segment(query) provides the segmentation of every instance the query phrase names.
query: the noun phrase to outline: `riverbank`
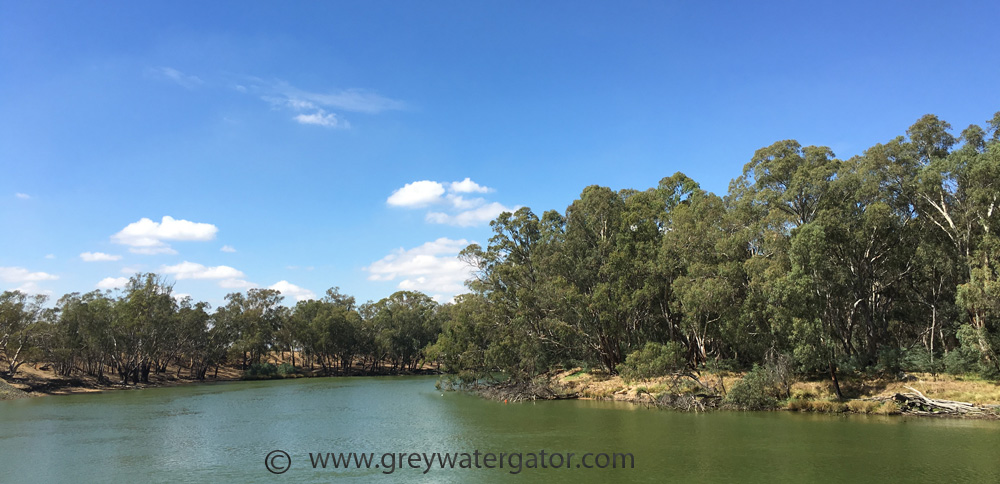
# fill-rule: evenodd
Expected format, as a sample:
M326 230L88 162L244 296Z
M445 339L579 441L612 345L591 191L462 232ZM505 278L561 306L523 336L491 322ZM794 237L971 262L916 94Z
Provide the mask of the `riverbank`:
M823 380L791 382L787 398L780 400L773 410L826 413L846 413L896 415L947 416L1000 419L1000 384L979 379L952 375L909 374L900 379L872 377L843 377L840 383L845 399L838 399L831 382ZM675 375L640 381L627 382L619 376L575 368L547 376L548 393L564 399L572 395L576 398L627 402L639 405L699 411L723 407L724 397L744 375L740 373L726 372ZM945 409L924 404L919 397L949 406L956 404L963 409L972 410L966 414L950 413ZM535 392L543 398L544 392Z
M178 375L176 368L171 367L164 373L150 375L148 383L125 385L99 381L96 377L84 375L65 377L59 376L48 366L35 367L24 365L19 370L15 378L4 380L0 379L0 387L6 386L19 392L9 396L0 390L0 400L21 397L34 397L91 393L115 390L126 390L194 384L225 381L237 381L242 379L242 371L234 367L220 367L218 375L209 374L204 381Z
M285 376L263 377L249 377L238 365L220 366L218 371L209 371L204 380L189 377L186 369L169 366L166 371L158 374L150 373L149 383L144 383L125 385L100 381L95 377L84 375L76 375L67 378L58 375L48 366L35 367L27 365L21 366L16 377L8 380L0 379L0 400L19 398L77 394L121 390L129 390L222 382L269 379L359 376L420 375L440 374L436 368L426 365L414 371L402 372L368 372L360 363L347 371L336 371L328 374L317 368L296 368L296 373ZM285 362L279 357L275 356L271 361Z

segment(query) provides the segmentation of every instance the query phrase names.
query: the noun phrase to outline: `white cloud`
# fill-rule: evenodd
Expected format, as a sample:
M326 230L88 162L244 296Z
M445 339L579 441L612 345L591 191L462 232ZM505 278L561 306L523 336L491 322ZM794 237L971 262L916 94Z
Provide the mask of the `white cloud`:
M391 110L397 110L405 108L405 103L382 96L370 90L360 89L348 89L323 93L304 91L293 87L285 83L280 83L275 86L277 91L291 103L307 104L311 106L317 105L347 111L374 114Z
M488 187L479 185L468 177L465 178L465 179L459 182L450 182L450 191L457 193L487 193L493 190Z
M460 210L467 210L481 205L485 203L485 199L481 198L467 199L459 195L452 194L448 194L446 198L452 204L453 208Z
M410 208L433 206L439 207L437 211L431 211L426 214L425 220L431 223L445 224L466 227L485 224L503 212L516 210L507 207L497 202L489 202L482 197L466 198L459 193L490 193L494 189L478 184L467 177L461 181L445 183L427 180L412 182L393 192L387 200L388 205Z
M464 239L455 240L447 238L440 238L415 248L405 250L400 248L364 269L370 273L368 279L375 281L399 281L397 285L398 289L448 294L452 295L467 292L464 282L470 278L474 269L468 264L458 259L458 253L470 243Z
M196 263L185 261L182 263L170 266L165 265L161 267L161 273L173 275L177 280L190 279L233 279L240 278L244 276L242 272L234 268L224 265L209 267Z
M15 197L21 199L25 200L33 198L29 195L24 193L20 193L20 192L15 194Z
M114 278L110 277L107 277L98 282L95 286L99 289L114 289L123 288L129 283L129 278L123 277Z
M248 289L258 287L258 285L254 283L241 279L235 278L230 278L219 281L218 285L223 288L230 289Z
M110 238L113 242L130 246L130 252L140 254L177 254L165 241L207 241L215 238L218 229L214 224L192 222L187 220L179 220L165 215L159 223L147 218L143 218L138 221L130 224Z
M172 296L175 300L180 301L188 297L191 297L192 295L188 293L173 293Z
M502 212L512 212L520 207L509 208L497 202L494 202L474 209L465 211L455 214L449 214L441 212L431 212L426 215L426 221L433 223L444 224L465 227L475 226L487 223L495 218Z
M43 257L46 259L54 259L57 257L53 254L48 254Z
M161 79L169 80L178 84L185 88L192 89L204 83L205 82L196 76L184 74L184 73L176 69L169 67L156 67L148 70L148 73L153 77Z
M0 280L10 283L19 283L34 282L59 279L59 276L54 275L43 272L31 272L26 269L19 267L0 267Z
M388 204L394 206L415 208L429 205L440 201L442 196L445 192L444 186L440 183L427 180L423 180L406 184L401 188L393 192L391 196L386 200Z
M176 250L168 246L164 246L160 247L135 247L129 248L129 252L134 254L147 255L156 255L160 254L175 255L179 253Z
M328 113L322 109L318 109L317 111L311 114L299 114L292 118L301 124L308 124L334 128L350 128L350 124L344 121L339 120L334 113Z
M85 252L80 254L81 259L86 262L113 261L121 260L122 256L120 255L112 255L104 253L98 252Z
M297 88L284 81L269 81L252 77L244 79L246 83L237 84L233 88L240 92L256 94L264 101L270 104L276 109L289 110L295 113L292 119L302 124L309 124L348 129L352 126L339 115L344 111L375 115L385 111L404 109L406 104L365 89L345 89L326 92L311 92ZM327 112L332 110L337 112Z
M19 291L26 294L31 294L51 296L53 295L53 291L41 288L36 282L25 282L25 283L13 289L15 291Z
M237 252L236 249L229 245L223 245L220 250L223 252L229 253L233 253Z
M286 280L282 280L270 286L269 289L274 289L279 291L282 295L294 297L298 301L302 301L316 298L315 293L309 290L290 283Z

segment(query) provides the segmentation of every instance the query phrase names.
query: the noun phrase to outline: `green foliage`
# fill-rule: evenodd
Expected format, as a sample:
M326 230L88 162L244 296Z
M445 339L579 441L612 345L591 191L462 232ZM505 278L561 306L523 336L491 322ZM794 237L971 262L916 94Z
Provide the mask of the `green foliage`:
M294 376L297 372L296 368L289 363L285 362L277 366L277 375L284 377Z
M779 387L780 383L775 379L774 374L761 366L755 364L750 371L729 390L724 401L727 405L746 410L761 410L774 408L778 405L780 391Z
M526 383L552 369L585 366L635 379L726 360L741 368L762 363L732 390L732 405L763 408L788 395L789 369L812 374L948 370L1000 377L1000 133L1000 112L983 126L969 126L956 138L947 122L928 114L900 135L846 160L837 159L831 149L784 139L756 151L724 197L708 192L679 172L644 190L588 186L563 211L547 210L540 217L528 207L496 216L488 244L465 247L459 258L472 266L471 294L459 296L454 304L439 305L424 294L402 291L362 306L333 287L323 298L285 307L277 290L259 289L227 295L225 305L210 313L208 304L174 300L171 287L155 274L136 274L121 293L66 294L50 311L19 293L3 293L0 303L0 371L11 373L28 359L47 358L65 376L79 368L102 379L104 371L116 372L122 382L137 382L173 363L189 362L198 378L227 360L249 370L272 353L291 354L292 361L328 374L355 370L405 372L436 363L468 382L503 379Z
M939 373L945 370L945 361L941 356L937 356L930 352L927 348L921 347L915 347L902 352L899 365L901 370L911 372Z
M261 363L257 362L250 365L248 369L244 373L244 379L270 379L278 377L279 370L277 366L271 363Z
M626 382L649 379L654 377L666 375L677 371L683 367L685 362L683 346L676 342L670 342L663 344L649 342L641 349L629 354L625 362L618 366L618 371Z

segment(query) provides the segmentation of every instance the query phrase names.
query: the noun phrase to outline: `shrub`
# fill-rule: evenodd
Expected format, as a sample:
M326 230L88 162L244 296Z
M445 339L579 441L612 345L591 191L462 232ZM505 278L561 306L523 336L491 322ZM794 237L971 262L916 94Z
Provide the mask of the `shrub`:
M812 409L811 403L809 400L797 399L791 399L787 405L787 409L793 411L808 411Z
M924 347L916 347L905 352L903 366L903 370L913 372L920 372L936 374L944 370L945 363L941 357L934 355Z
M274 378L278 373L278 367L271 363L253 363L244 373L244 378L251 379L265 379Z
M286 362L278 366L276 370L277 374L281 377L287 377L295 375L297 371L294 366Z
M736 383L726 396L725 403L736 408L748 410L758 410L776 408L780 392L779 385L773 378L769 371L759 365L755 365L741 380Z
M648 342L642 349L629 354L624 363L618 365L617 370L626 382L649 379L654 377L666 375L682 368L685 362L683 348L678 342L670 342L663 344Z

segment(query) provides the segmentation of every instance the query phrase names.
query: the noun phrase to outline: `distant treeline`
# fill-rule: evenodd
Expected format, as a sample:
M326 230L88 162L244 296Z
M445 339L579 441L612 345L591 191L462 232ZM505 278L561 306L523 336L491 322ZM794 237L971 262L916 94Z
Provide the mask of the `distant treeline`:
M943 371L1000 376L1000 116L998 112L984 127L971 125L954 138L949 124L930 114L921 118L903 135L842 161L828 148L784 140L758 150L723 197L702 190L696 182L679 172L646 191L589 186L564 212L546 211L540 216L526 207L492 221L494 235L485 247L469 246L461 255L477 267L472 294L459 297L434 349L449 369L475 380L501 370L517 378L529 378L556 366L599 366L609 371L628 370L641 374L654 367L720 365L744 369L766 361L778 361L803 374L835 376L838 371Z
M647 374L655 368L712 365L742 369L776 360L803 374L903 370L1000 375L1000 116L998 112L985 128L973 124L954 137L949 124L930 114L921 118L903 135L846 160L836 159L831 149L784 140L758 150L724 197L705 191L681 172L644 191L589 186L563 213L550 209L539 216L526 207L491 221L494 234L486 246L470 245L459 255L475 267L470 294L459 296L454 304L439 305L421 293L403 292L357 307L353 299L332 288L325 297L284 308L279 292L262 288L227 295L227 304L210 313L207 304L173 300L169 287L155 274L136 275L119 297L99 292L66 295L51 309L43 309L41 299L7 291L0 301L0 350L10 374L24 361L50 361L62 375L79 370L99 377L112 370L121 381L140 381L176 362L198 377L226 362L248 368L276 352L292 352L328 373L360 361L371 371L414 369L424 360L437 360L467 381L503 375L523 381L556 367L580 366Z
M25 362L45 362L53 365L57 374L68 377L78 371L105 380L127 383L149 382L150 373L164 373L170 364L187 370L187 376L200 379L223 364L237 365L244 370L255 369L275 356L281 356L293 366L311 366L326 374L337 372L395 373L415 370L424 359L424 349L437 338L440 330L439 305L422 293L401 291L379 301L356 306L355 298L341 294L337 288L330 289L322 299L301 301L291 308L281 305L283 298L276 289L257 289L226 295L226 304L211 312L208 303L174 299L171 286L154 273L134 275L120 294L98 291L66 294L51 308L44 308L45 296L29 296L17 291L0 294L0 355L4 356L2 372L12 376Z

